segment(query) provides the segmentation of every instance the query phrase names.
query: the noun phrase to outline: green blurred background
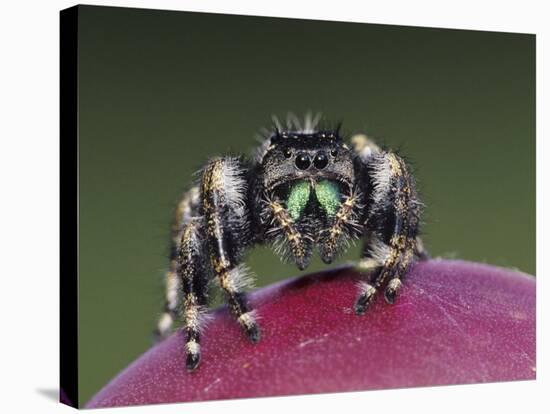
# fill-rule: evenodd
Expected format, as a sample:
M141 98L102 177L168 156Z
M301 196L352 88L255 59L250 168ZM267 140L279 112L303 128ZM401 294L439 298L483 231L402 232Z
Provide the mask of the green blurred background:
M480 261L535 273L535 36L529 35L189 13L83 6L79 11L80 247L79 349L81 402L87 401L105 383L150 346L151 334L161 307L163 295L163 272L167 262L169 225L174 204L191 181L193 173L211 156L229 152L248 153L255 147L254 134L269 122L272 113L283 117L289 112L321 111L330 119L343 120L347 132L364 130L412 160L425 204L425 243L433 255ZM252 251L247 261L258 276L258 286L298 274L297 268L282 264L269 250L259 249ZM317 259L307 271L324 267ZM357 247L342 259L355 258Z

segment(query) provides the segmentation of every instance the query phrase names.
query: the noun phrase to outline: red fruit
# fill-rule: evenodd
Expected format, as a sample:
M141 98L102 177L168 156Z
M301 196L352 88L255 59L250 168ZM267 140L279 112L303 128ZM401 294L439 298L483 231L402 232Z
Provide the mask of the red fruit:
M381 293L363 316L357 316L352 309L357 292L355 284L361 277L346 267L289 280L260 289L251 295L251 301L261 318L262 338L256 346L247 341L225 307L218 310L203 336L201 365L193 374L186 371L183 334L179 332L148 351L118 375L88 403L87 407L99 407L298 394L518 380L535 378L535 278L524 274L492 266L456 261L433 260L415 265L408 274L395 305L386 304Z

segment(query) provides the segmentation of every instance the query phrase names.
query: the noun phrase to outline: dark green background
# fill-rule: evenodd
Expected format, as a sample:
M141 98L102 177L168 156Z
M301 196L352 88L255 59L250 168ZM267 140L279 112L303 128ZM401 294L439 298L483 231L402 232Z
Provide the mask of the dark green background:
M283 117L289 110L301 115L308 110L321 111L330 119L343 120L346 131L364 130L412 160L426 205L425 241L432 254L485 262L535 273L535 36L527 35L173 12L84 6L79 11L80 249L79 347L81 402L85 401L119 371L149 347L152 329L161 308L169 226L174 204L194 173L209 157L230 152L249 152L255 145L254 136L260 127L269 123L272 113ZM260 286L299 273L294 267L281 264L269 250L253 251L248 259ZM317 259L309 270L323 267ZM357 248L345 258L356 257Z

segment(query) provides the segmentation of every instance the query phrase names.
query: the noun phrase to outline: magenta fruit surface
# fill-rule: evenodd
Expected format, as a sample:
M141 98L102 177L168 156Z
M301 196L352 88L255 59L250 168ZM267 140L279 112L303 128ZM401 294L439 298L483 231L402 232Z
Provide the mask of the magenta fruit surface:
M357 316L352 309L360 276L349 268L342 268L289 280L260 289L251 295L251 301L261 318L262 338L258 344L250 344L224 307L216 311L213 322L207 327L202 339L202 361L196 372L188 373L185 367L184 341L181 331L149 350L123 371L92 398L86 407L99 407L300 394L535 379L535 279L528 275L492 266L459 261L431 260L416 265L412 268L394 305L387 305L380 293L365 315Z

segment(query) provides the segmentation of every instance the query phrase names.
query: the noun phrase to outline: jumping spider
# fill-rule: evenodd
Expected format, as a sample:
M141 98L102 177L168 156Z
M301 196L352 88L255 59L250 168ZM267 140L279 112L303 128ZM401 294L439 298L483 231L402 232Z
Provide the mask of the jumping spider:
M352 148L347 146L340 133L340 127L323 127L308 115L303 126L295 117L289 117L284 128L276 119L272 129L264 131L262 143L253 161L240 157L223 157L211 159L200 173L199 183L185 194L177 206L173 228L169 270L166 275L166 303L156 331L160 339L168 334L181 305L183 324L186 335L186 367L193 371L200 362L200 331L207 316L207 288L211 278L217 278L233 314L249 339L256 343L260 338L259 328L244 291L251 279L242 262L245 251L256 244L271 244L278 255L294 262L301 271L307 267L315 247L324 262L329 264L356 238L363 238L364 246L358 266L361 271L370 271L368 281L360 283L355 308L356 314L363 314L378 290L383 287L386 301L392 304L401 285L401 279L413 261L427 257L418 234L421 206L412 177L404 160L392 152L382 150L364 134L351 137Z

